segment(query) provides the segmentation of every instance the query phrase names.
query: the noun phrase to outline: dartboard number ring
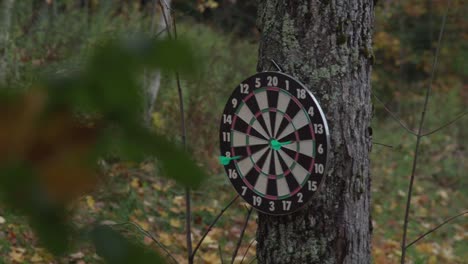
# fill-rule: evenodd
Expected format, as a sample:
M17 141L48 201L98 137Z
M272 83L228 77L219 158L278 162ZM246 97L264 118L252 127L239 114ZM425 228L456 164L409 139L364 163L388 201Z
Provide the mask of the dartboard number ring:
M249 77L237 86L228 100L221 118L220 131L220 138L221 162L224 166L227 176L239 195L257 210L269 214L279 215L291 213L301 208L320 190L325 177L329 144L329 134L326 119L317 101L310 91L297 80L286 74L278 72L262 72Z

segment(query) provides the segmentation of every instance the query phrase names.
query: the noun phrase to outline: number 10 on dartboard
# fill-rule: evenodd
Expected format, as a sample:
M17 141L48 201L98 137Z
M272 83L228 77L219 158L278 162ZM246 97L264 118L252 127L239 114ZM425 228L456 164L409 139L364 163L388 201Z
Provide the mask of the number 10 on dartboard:
M307 203L320 188L325 177L329 144L329 136L327 123L324 114L317 101L308 89L297 80L286 74L278 72L262 72L248 78L238 85L228 100L221 118L220 131L220 147L221 153L220 160L225 169L228 178L240 196L248 203L261 212L278 215L291 213L299 209Z

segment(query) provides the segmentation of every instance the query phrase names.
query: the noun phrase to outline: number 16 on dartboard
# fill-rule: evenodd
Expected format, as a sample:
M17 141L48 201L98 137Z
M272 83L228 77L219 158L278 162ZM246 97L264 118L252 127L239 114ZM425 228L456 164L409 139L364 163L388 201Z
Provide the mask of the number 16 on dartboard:
M220 131L220 161L224 167L228 178L240 196L257 210L268 214L279 215L291 213L301 208L319 191L325 177L329 144L329 133L327 123L323 112L318 102L309 90L297 80L286 74L279 72L262 72L249 77L237 86L228 100L221 118Z

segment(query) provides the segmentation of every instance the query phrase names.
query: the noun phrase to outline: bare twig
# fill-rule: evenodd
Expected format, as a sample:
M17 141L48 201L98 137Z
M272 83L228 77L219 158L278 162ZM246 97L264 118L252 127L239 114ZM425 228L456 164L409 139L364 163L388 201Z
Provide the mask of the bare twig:
M393 146L377 142L373 141L372 140L372 144L377 145L383 146L389 148L393 148Z
M428 231L421 235L416 239L407 245L406 248L408 248L422 239L426 236L437 230L446 224L456 219L457 218L466 214L468 214L468 210L457 215L451 217L445 220L445 221L434 228Z
M175 258L164 245L160 242L150 233L139 225L133 222L129 221L130 222L126 222L108 225L111 226L116 226L131 225L133 226L144 235L150 238L155 243L170 257L173 262L177 264L178 262Z
M245 231L247 227L249 221L253 208L250 208L247 214L239 239L233 254L232 257L231 264L233 264L236 257L239 249L241 245Z
M162 12L163 17L166 27L166 29L169 39L172 39L172 35L170 34L172 34L170 30L170 27L168 19L168 14L166 14L166 9L162 4L161 0L158 1L158 2Z
M191 264L193 263L192 245L191 228L191 199L190 188L186 186L185 190L186 212L185 211L186 221L186 235L187 257L188 263ZM181 118L181 131L182 143L185 149L187 149L187 134L186 127L184 106L183 97L183 92L181 86L180 77L178 71L175 72L179 102L179 110ZM166 14L166 9L163 5L161 0L160 0L159 4L161 8L163 17L165 22L168 35L169 38L172 39L168 18L168 14ZM177 33L175 13L172 16L172 24L174 31L174 39L177 39ZM167 3L165 3L168 7Z
M432 68L429 84L426 90L425 99L423 109L421 113L421 118L419 124L415 149L412 168L410 179L410 182L408 190L408 195L406 204L404 220L403 227L403 233L401 245L401 264L405 264L406 251L407 247L406 246L407 229L408 225L409 213L411 205L411 200L414 181L415 177L418 158L420 143L422 136L422 131L425 119L425 115L427 110L429 99L431 92L436 70L438 63L438 59L440 51L447 17L450 5L450 0L447 0L447 7L443 19L439 34L437 47Z
M219 219L224 213L239 197L239 195L236 195L221 211L216 217L207 229L200 240L195 247L192 254L192 259L193 259L197 251L201 245L205 238L217 222Z
M460 114L454 119L441 126L440 127L429 132L421 135L422 137L427 136L435 133L449 126L454 123L468 114L468 111L465 111Z
M399 117L388 108L386 106L381 99L380 100L378 96L374 94L373 95L376 99L379 102L395 121L399 123L399 125L403 128L409 133L413 135L417 135L414 131L409 128Z
M220 244L218 244L218 250L221 264L224 264L224 261L222 252Z
M249 250L253 244L256 240L255 237L249 244L248 248L246 250L240 263L241 264L242 264L245 258L248 253Z

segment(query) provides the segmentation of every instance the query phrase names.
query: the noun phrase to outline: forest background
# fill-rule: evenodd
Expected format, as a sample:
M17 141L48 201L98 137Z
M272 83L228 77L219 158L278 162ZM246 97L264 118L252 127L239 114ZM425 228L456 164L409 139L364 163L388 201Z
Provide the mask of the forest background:
M403 215L415 141L388 113L385 106L397 115L411 128L416 128L424 100L424 92L430 81L432 63L436 48L440 44L439 64L433 84L425 129L429 132L466 112L468 99L468 36L467 5L462 1L452 1L442 42L438 43L438 32L446 6L446 0L415 0L401 1L381 0L377 2L373 52L369 51L374 61L372 80L373 93L378 99L374 100L372 174L373 254L374 263L396 263L399 257ZM177 19L177 34L189 44L194 55L196 73L181 80L186 121L188 150L209 176L192 194L193 240L198 241L216 216L236 195L218 162L218 123L225 101L240 81L256 72L258 33L255 27L256 7L254 1L174 0L170 11ZM7 66L5 72L7 86L20 90L27 90L39 80L39 76L51 76L67 74L82 66L105 37L130 36L139 33L156 36L155 24L161 15L160 6L151 1L134 0L118 1L92 0L20 0L12 8L8 42L1 49ZM135 243L161 250L152 238L127 223L136 223L169 249L174 258L183 263L186 257L184 214L184 187L164 177L158 160L148 159L138 162L130 162L117 158L103 166L104 175L93 191L74 200L67 208L75 226L82 227L98 222L110 225ZM467 133L463 128L468 124L465 116L444 130L422 139L409 228L409 238L415 238L446 219L467 209L468 191ZM22 213L1 203L0 210L0 260L6 263L102 263L103 259L96 254L95 249L86 239L76 240L68 254L56 257L46 250ZM461 217L426 237L409 250L408 256L411 263L468 263L468 223L466 217ZM239 198L226 212L204 240L195 258L196 263L220 263L220 257L230 259L243 232L246 206ZM152 125L157 132L181 143L179 101L175 74L163 71L160 88L152 115ZM236 262L249 263L255 256L255 219L251 219L247 224Z

